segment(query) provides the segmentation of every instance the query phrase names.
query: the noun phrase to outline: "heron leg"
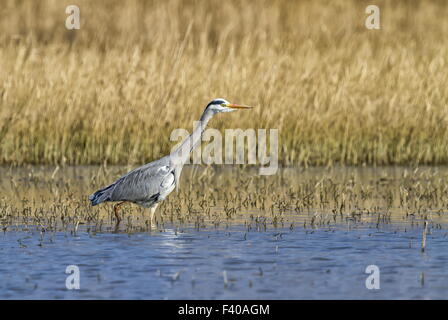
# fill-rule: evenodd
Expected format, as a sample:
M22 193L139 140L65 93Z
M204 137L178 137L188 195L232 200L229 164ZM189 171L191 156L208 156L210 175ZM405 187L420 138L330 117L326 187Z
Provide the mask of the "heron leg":
M157 203L151 207L150 210L151 213L150 218L150 222L152 226L154 222L154 220L155 212L158 205Z
M114 210L115 216L117 220L117 224L119 224L121 222L121 218L119 214L119 207L125 203L125 201L122 201L122 202L115 204L113 208L114 208Z

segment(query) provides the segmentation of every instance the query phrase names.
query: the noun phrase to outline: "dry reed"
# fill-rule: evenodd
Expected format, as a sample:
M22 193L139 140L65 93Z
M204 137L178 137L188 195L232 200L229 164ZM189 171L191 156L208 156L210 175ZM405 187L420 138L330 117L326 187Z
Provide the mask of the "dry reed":
M221 116L209 125L218 128L279 128L280 160L283 164L303 165L362 164L448 164L448 67L448 7L445 1L375 1L381 10L381 30L371 31L364 28L366 1L284 1L280 0L240 1L192 1L182 0L160 1L75 1L81 10L81 30L66 30L65 25L67 2L57 0L29 1L4 0L0 9L0 163L17 164L31 163L66 164L133 164L147 162L168 153L173 144L168 137L174 128L190 129L209 99L218 97L255 106L252 113Z

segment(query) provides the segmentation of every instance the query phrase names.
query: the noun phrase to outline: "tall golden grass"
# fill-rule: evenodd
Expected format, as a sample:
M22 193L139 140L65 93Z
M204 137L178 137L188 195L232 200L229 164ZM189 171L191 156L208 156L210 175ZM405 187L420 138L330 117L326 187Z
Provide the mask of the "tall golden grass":
M381 10L381 31L365 29L366 7L372 1L289 1L285 0L221 1L214 0L118 1L3 0L0 12L0 163L9 164L39 163L70 164L116 163L131 164L149 161L168 153L174 144L168 138L174 128L190 128L210 99L219 97L257 107L250 113L243 112L219 116L209 124L217 128L279 128L280 162L294 165L371 164L448 164L448 7L445 1L375 1ZM65 29L65 7L71 4L79 5L81 12L81 30Z

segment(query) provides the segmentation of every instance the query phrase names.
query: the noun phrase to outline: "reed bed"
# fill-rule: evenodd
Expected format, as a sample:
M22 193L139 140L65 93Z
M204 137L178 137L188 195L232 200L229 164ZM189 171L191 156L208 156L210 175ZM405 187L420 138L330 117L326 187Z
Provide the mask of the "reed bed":
M59 231L76 232L79 227L94 232L120 231L125 232L136 232L152 230L162 230L167 227L181 229L185 227L224 229L232 225L244 226L249 231L261 231L272 228L311 231L317 228L386 228L390 226L402 231L414 227L422 228L425 223L429 224L429 229L446 229L448 225L446 210L448 206L448 188L445 182L448 177L448 168L407 169L403 168L361 169L350 168L310 169L303 171L295 169L282 169L278 175L266 177L259 176L256 170L246 169L189 166L185 168L179 193L170 195L159 207L156 216L156 225L151 226L149 222L149 212L131 203L123 207L123 220L119 228L115 230L115 218L110 202L92 208L86 198L89 193L106 184L128 169L120 167L102 167L28 168L1 169L0 172L4 178L0 186L0 226L5 231L37 228L43 231Z
M279 128L280 162L286 165L448 164L448 74L447 61L448 7L445 1L375 1L381 11L381 30L367 30L364 25L368 1L297 1L275 0L243 1L199 1L181 0L159 1L74 1L81 11L81 30L69 30L65 28L67 2L55 0L30 1L4 0L0 9L0 164L135 164L147 162L168 153L174 143L168 139L174 128L185 128L191 132L192 125L210 99L219 97L257 107L252 112L220 116L209 125L222 130L226 128Z

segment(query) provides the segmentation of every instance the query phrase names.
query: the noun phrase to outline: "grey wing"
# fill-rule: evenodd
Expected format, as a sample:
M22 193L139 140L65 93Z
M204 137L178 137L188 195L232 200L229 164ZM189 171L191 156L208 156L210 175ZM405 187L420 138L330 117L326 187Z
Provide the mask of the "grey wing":
M129 201L133 202L138 201L147 201L154 197L158 196L172 179L173 174L170 166L166 165L162 165L158 166L153 166L137 168L116 181L111 197L111 201Z
M168 157L163 158L135 169L123 176L110 185L97 191L88 198L93 205L108 201L120 201L145 202L157 200L162 193L162 199L174 188L175 180L173 165L171 166Z

